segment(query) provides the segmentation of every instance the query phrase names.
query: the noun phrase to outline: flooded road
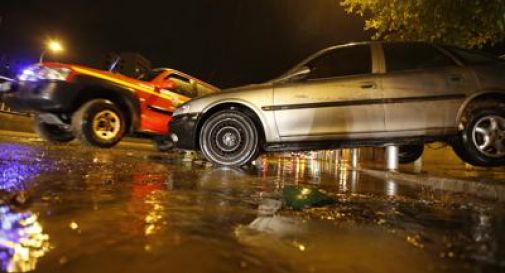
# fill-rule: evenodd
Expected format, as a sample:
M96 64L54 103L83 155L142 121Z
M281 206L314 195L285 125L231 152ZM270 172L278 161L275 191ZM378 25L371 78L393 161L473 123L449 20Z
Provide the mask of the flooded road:
M337 165L308 160L273 158L261 158L254 167L243 169L226 169L185 162L176 154L162 154L143 149L123 149L101 150L76 146L45 146L35 143L17 143L0 141L0 271L13 272L182 272L476 272L505 272L505 207L503 203L481 200L461 194L451 194L420 187L405 186L395 181L384 181L349 169L345 163Z

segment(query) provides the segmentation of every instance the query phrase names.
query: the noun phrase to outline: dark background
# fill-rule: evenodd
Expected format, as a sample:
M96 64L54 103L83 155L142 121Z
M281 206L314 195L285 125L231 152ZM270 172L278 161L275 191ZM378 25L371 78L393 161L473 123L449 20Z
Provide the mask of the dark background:
M77 63L98 67L103 66L105 55L110 52L129 51L140 53L152 61L154 67L162 66L175 68L221 87L226 87L263 81L275 77L310 54L320 49L331 45L353 41L370 40L370 34L363 31L363 18L346 15L336 0L197 0L133 1L3 0L0 9L0 54L19 59L24 63L36 62L47 38L56 38L63 42L66 52L60 56L48 57L59 61Z
M67 52L59 56L46 56L58 61L83 64L95 67L104 67L106 53L123 51L138 52L151 60L154 67L162 66L175 68L221 87L227 87L264 81L279 75L291 66L318 50L331 45L355 41L369 40L371 35L363 30L364 19L357 16L347 15L339 4L340 0L204 0L124 1L29 0L0 0L0 58L9 60L13 59L25 65L36 62L47 38L55 38L63 42ZM485 48L495 53L505 53L504 45Z

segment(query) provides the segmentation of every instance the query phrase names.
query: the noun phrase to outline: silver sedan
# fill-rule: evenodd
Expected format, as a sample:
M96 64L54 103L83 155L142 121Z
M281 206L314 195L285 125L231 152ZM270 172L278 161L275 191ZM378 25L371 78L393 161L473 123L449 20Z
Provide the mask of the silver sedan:
M365 42L330 47L314 54L282 76L267 83L236 88L192 100L176 110L171 124L172 136L178 147L185 149L201 150L206 158L219 165L235 166L247 164L256 158L259 153L274 151L293 151L370 146L400 145L403 163L413 161L421 155L424 142L443 141L451 144L457 154L465 161L473 165L494 166L505 164L505 63L496 57L473 51L424 43L401 43Z

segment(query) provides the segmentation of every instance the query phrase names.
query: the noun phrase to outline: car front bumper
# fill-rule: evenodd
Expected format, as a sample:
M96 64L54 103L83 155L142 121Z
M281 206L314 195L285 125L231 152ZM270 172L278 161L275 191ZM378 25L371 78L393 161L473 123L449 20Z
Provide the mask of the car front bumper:
M41 81L37 82L17 82L12 85L11 89L4 93L3 94L2 98L8 106L17 111L59 112L67 112L72 111L72 104L80 88L78 84L61 81Z
M177 148L189 150L197 150L198 148L197 127L200 116L200 113L190 113L188 114L184 114L173 117L172 121L170 124L170 129L172 133L172 138Z

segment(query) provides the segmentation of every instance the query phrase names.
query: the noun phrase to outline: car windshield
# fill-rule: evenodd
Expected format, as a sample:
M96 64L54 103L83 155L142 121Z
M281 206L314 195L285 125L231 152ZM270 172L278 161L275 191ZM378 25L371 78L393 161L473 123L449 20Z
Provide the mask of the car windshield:
M165 70L159 69L153 69L155 70L151 70L140 75L137 79L139 80L148 82L153 80L154 79L164 71Z
M476 50L470 50L454 47L444 47L448 50L462 61L465 65L473 65L494 64L503 63L503 60L500 60L498 57L491 54Z

